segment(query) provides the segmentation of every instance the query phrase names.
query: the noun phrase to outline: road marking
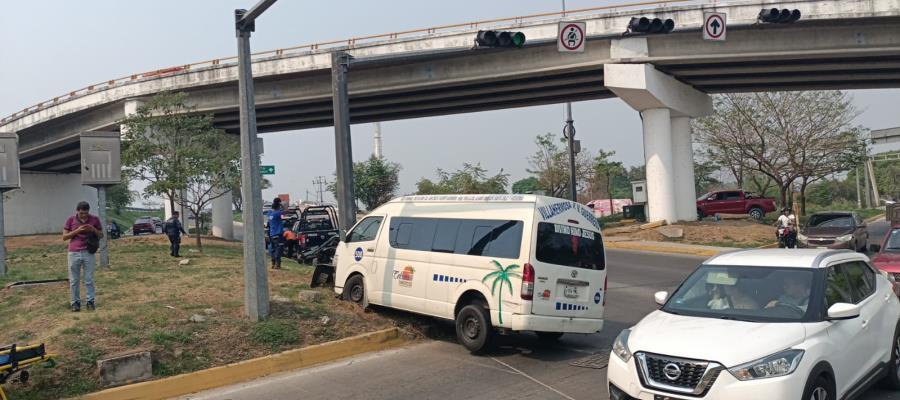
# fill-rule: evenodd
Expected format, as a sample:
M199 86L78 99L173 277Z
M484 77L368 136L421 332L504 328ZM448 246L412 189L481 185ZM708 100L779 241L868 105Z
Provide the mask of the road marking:
M546 384L527 374L515 368L510 365L499 360L491 356L491 359L504 366L527 378L532 381L558 394L562 397L569 400L575 400L575 399Z

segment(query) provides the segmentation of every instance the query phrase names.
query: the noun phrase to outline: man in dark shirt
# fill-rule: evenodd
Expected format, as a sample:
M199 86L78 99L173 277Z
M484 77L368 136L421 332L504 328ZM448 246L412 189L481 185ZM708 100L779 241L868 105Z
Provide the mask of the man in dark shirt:
M94 273L96 262L95 254L88 250L87 242L91 236L95 236L99 239L103 237L103 228L99 218L89 213L90 205L83 200L76 205L76 214L68 218L64 226L63 241L68 240L68 260L71 301L71 308L73 312L79 312L81 307L80 286L81 269L83 269L87 301L86 306L88 310L95 310L95 296Z
M179 250L180 252L180 238L182 233L187 234L184 230L179 218L180 213L177 211L173 211L171 217L164 223L164 230L170 242L170 255L173 257L180 257Z

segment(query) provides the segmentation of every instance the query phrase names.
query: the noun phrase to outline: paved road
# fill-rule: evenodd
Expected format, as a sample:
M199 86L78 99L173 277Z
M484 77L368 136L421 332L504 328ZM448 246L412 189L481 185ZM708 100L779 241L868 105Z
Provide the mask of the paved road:
M533 334L519 334L501 337L498 349L489 355L478 357L470 355L453 340L452 325L440 326L439 336L443 338L399 349L359 357L316 368L283 374L185 397L192 400L287 399L301 398L306 399L493 399L514 397L524 399L607 399L605 370L573 366L572 362L607 356L612 341L620 330L633 324L655 308L651 295L658 290L671 290L701 262L701 258L610 250L609 255L609 300L607 305L606 326L602 332L590 335L566 335L556 345L542 346ZM863 400L900 400L900 395L873 389Z

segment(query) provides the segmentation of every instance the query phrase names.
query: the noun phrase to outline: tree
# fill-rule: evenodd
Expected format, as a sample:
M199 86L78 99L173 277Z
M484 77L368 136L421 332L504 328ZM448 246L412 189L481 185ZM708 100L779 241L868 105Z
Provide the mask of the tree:
M478 164L464 163L462 169L450 173L440 169L437 169L438 181L434 182L423 177L416 184L418 194L505 194L509 176L501 169L499 173L490 177L486 176L487 171Z
M121 214L122 210L133 202L135 198L135 192L130 191L129 186L129 181L127 177L123 176L123 179L121 183L107 187L106 191L107 199L107 203L117 214Z
M187 95L183 93L161 93L151 98L138 108L137 112L123 120L122 160L126 175L149 183L144 191L145 196L165 196L174 210L176 203L187 205L198 219L203 206L224 193L212 188L230 188L236 185L235 173L239 174L239 149L236 138L226 136L213 127L212 115L195 113L193 108L187 104ZM198 249L202 250L198 228L197 233Z
M355 200L361 201L365 205L366 209L370 211L385 203L393 198L399 186L399 172L401 167L398 163L390 162L373 155L366 161L353 163L353 177ZM336 178L327 184L327 189L337 198Z
M540 190L538 179L534 177L529 177L517 181L513 183L512 188L512 193L517 194L526 194L533 193Z
M621 162L609 160L616 153L613 151L608 151L599 150L594 160L594 173L595 179L604 189L604 194L609 200L611 213L615 210L613 201L614 195L612 190L615 179L620 176L625 176L627 172Z
M695 155L694 167L695 187L696 193L706 193L714 187L722 184L723 183L714 176L719 169L719 167L713 162L709 160L703 160L699 157Z
M715 114L695 120L694 127L697 139L710 159L731 169L739 185L743 185L745 176L751 171L759 173L776 186L780 193L780 203L785 207L788 203L788 193L795 182L800 181L802 195L808 184L829 175L849 169L859 153L859 140L860 128L850 125L857 114L846 94L838 91L751 93L718 95L714 99Z
M538 148L534 154L528 158L530 168L527 171L537 178L539 187L546 191L547 195L555 197L566 198L570 197L570 183L568 150L562 145L564 138L555 138L551 133L535 137L535 143ZM593 169L593 165L589 151L583 150L576 157L576 191L579 192L590 183Z

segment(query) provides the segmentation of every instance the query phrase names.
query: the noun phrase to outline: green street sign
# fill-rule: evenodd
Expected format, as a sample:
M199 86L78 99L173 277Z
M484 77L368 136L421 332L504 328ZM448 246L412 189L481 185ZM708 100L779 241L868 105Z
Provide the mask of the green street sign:
M275 173L275 166L273 165L262 165L261 164L260 169L262 175L274 175Z

